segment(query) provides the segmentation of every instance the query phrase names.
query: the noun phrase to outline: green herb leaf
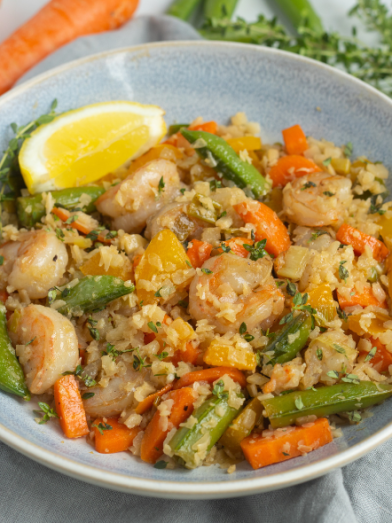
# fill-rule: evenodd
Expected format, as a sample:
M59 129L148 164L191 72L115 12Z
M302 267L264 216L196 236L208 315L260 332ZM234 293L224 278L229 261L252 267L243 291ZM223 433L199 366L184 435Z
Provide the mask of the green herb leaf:
M213 388L212 393L219 398L228 398L228 392L223 392L224 390L224 381L222 380L220 380L216 382Z
M346 263L346 260L344 260L340 262L339 269L339 277L342 281L343 279L346 284L348 279L350 275L348 270L344 267L344 263Z
M322 349L318 348L317 347L316 353L317 357L321 362L323 358L323 353Z
M201 270L204 274L208 275L213 274L213 271L209 270L211 269L205 268L201 268Z
M326 165L326 167L330 165L332 158L330 157L326 159L322 162L325 167Z
M87 392L83 394L82 397L83 400L87 400L95 396L95 393L89 392Z
M168 463L165 461L161 460L154 464L154 468L159 469L166 469Z
M357 423L361 422L362 418L359 412L357 411L351 411L353 412L348 412L348 417L352 422Z
M158 332L156 325L155 326L154 322L151 321L147 323L148 326L153 332L157 334Z
M160 194L164 191L165 185L165 183L163 179L163 176L162 176L159 181L158 186L158 194Z
M38 407L39 405L40 410L34 410L33 412L37 414L42 416L40 420L40 421L37 422L40 424L44 424L48 422L51 418L58 418L58 416L56 412L46 403L42 402L38 402Z
M333 193L330 191L324 191L323 194L329 197L331 197L335 195L335 193Z
M302 401L301 397L297 397L294 402L295 405L298 410L302 410L304 407L303 401Z
M314 182L310 181L307 182L302 186L301 191L303 191L310 188L315 187L316 187L316 184Z
M297 288L295 284L287 280L287 282L286 289L288 294L293 297L295 296L297 292Z
M97 428L97 429L102 436L105 430L112 430L113 427L109 424L100 422L97 426L97 424L92 424L91 427L93 427Z
M338 379L339 377L339 372L335 370L331 370L326 373L328 377L332 378L333 379Z
M344 153L346 157L351 157L353 150L353 144L350 142L349 142L345 145L344 149Z
M375 355L377 351L377 346L373 347L372 348L367 355L365 359L365 362L367 362L371 360Z
M333 346L336 351L337 352L342 354L346 354L346 353L345 349L341 346L337 344L333 344Z
M242 335L246 333L247 331L247 327L245 323L243 321L240 326L239 331L240 335Z

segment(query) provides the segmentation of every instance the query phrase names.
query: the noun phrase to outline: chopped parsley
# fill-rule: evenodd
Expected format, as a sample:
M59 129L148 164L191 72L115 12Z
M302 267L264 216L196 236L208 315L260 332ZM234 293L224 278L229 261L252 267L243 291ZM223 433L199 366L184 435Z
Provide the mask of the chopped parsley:
M358 376L353 374L345 374L347 375L343 377L342 380L344 382L355 384L359 384L360 382L360 380Z
M225 385L223 380L222 379L218 381L217 381L214 386L212 392L217 398L221 399L227 399L229 395L228 392L224 392L224 387Z
M95 380L90 376L85 373L83 373L83 369L81 365L78 365L75 370L74 372L70 371L67 371L62 374L64 376L70 375L74 375L80 379L84 382L85 386L89 388L94 386L97 384Z
M377 347L372 347L372 348L367 355L365 359L365 362L370 361L375 355L377 351Z
M263 238L263 240L256 242L253 246L248 244L243 244L243 246L250 254L249 258L253 261L257 261L258 259L262 258L268 254L265 248L267 240Z
M370 203L369 214L374 214L378 213L380 215L384 215L386 211L382 209L381 208L384 203L385 199L388 195L389 194L386 190L386 192L378 194L372 195L370 199ZM380 196L381 198L381 202L377 204L377 201Z
M168 357L168 352L163 352L159 354L157 354L158 359L161 360L166 359L164 358Z
M239 331L240 335L242 335L246 333L247 331L247 327L245 323L243 321L240 326Z
M316 184L313 182L309 181L307 182L302 186L301 191L303 191L312 187L316 187Z
M309 240L309 244L312 241L316 240L319 236L326 234L329 232L321 230L317 230L311 234L311 240Z
M321 362L323 358L323 353L322 349L318 348L317 347L316 353L317 357Z
M64 233L62 229L60 228L56 228L55 230L56 236L59 240L64 241L63 238L64 240Z
M330 191L324 191L323 194L329 197L331 197L335 195L335 193L333 193Z
M137 352L134 355L133 366L134 370L138 371L142 369L143 368L151 367L151 365L146 364L145 360L141 357L139 350L139 348L134 349L132 350Z
M72 216L71 216L63 223L67 224L71 224L78 220L78 215L74 215Z
M151 321L147 323L148 326L153 332L157 334L158 332L156 325L155 326L154 322Z
M95 396L95 393L91 392L87 392L82 395L82 399L85 400L87 400Z
M182 188L181 187L180 192L183 196L186 190L186 188Z
M109 424L100 422L97 426L97 424L93 424L90 426L97 428L97 429L102 436L104 432L104 431L108 430L112 430L113 427Z
M332 160L332 158L330 157L326 159L322 162L324 166L327 166L325 167L329 166Z
M286 288L287 292L290 296L294 297L297 292L297 288L295 284L287 280L287 283Z
M342 281L343 279L346 284L347 282L348 277L349 279L350 274L348 270L344 267L344 265L347 261L348 260L344 260L340 262L339 267L339 277Z
M339 317L340 318L345 321L347 321L348 317L348 316L345 311L343 311L340 307L336 307L336 310Z
M334 349L339 353L346 355L346 353L345 349L341 346L337 344L333 344Z
M155 292L154 296L157 297L162 297L160 291L161 291L163 287L159 288L161 289L157 289L159 290Z
M332 378L333 379L338 379L339 377L339 372L335 370L331 370L326 373L328 377Z
M165 185L165 183L163 179L163 176L162 176L159 181L158 186L158 194L160 194L164 191Z
M222 218L227 215L227 211L223 211L218 217L218 221L221 217Z
M291 312L286 315L280 320L279 325L283 325L291 321L294 316L293 311L297 310L300 311L306 311L312 316L318 312L314 308L309 305L306 305L308 299L308 295L306 292L303 296L300 292L297 292L293 298L293 306Z
M220 248L221 248L223 252L228 253L232 250L231 249L230 245L226 245L225 243L221 243Z
M201 268L201 270L204 274L208 275L213 274L213 271L209 270L211 269L205 268Z

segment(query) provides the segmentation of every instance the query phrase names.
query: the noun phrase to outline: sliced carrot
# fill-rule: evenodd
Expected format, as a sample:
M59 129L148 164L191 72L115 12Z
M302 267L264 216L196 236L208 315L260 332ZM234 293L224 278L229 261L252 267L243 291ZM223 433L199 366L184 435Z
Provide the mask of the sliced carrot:
M295 179L311 173L320 172L321 168L312 161L302 156L296 155L289 155L280 158L274 166L270 169L269 175L273 183L273 187L280 187Z
M49 54L68 43L81 36L115 29L120 26L132 16L138 5L138 0L51 0L38 13L18 29L0 45L0 95L9 89L23 74Z
M372 343L372 347L376 347L376 352L369 362L377 371L381 373L387 371L390 365L392 365L392 355L387 349L383 343L378 339L372 337L368 340ZM361 351L359 355L364 355L369 353Z
M283 130L282 133L285 144L286 150L289 155L301 155L308 147L307 139L301 127L298 124Z
M8 298L9 295L6 290L0 290L0 301L3 303L5 303Z
M341 243L347 245L351 245L357 255L363 254L368 246L373 254L373 258L378 261L382 261L389 255L389 251L383 242L369 235L365 234L351 226L345 223L343 223L336 234L336 239Z
M212 245L207 242L196 240L192 240L188 245L187 254L194 268L200 268L209 257L212 250Z
M156 337L154 333L152 332L150 333L144 333L144 344L146 345L152 342Z
M86 349L84 348L79 347L79 354L83 365L84 363L85 365L86 353Z
M260 434L247 436L241 443L241 447L246 459L255 470L272 464L281 462L301 455L305 452L309 452L327 444L333 440L328 420L325 418L319 418L315 422L299 427L291 427L276 430L273 436L268 437L264 437Z
M196 371L188 373L182 376L179 380L174 383L174 389L179 389L183 387L191 386L196 382L205 382L212 383L220 378L225 375L229 376L235 381L239 383L242 388L245 388L247 384L246 379L243 373L239 370L235 368L227 367L213 367L215 368L210 368Z
M148 396L143 400L139 403L135 409L135 412L140 415L143 414L152 407L156 398L163 396L163 395L172 390L173 386L173 384L169 384L164 387L158 391Z
M186 345L185 350L176 350L174 354L170 359L171 363L176 366L181 362L191 363L193 365L197 364L199 357L201 353L200 349L190 342L187 342Z
M86 419L86 415L80 393L77 381L74 375L68 375L62 377L55 382L54 387L55 408L60 420L60 424L65 435L69 438L76 438L87 435L89 431Z
M217 133L218 126L216 122L214 121L210 121L198 125L192 126L189 127L190 130L194 130L203 131L213 134Z
M160 412L161 411L157 410L147 427L141 445L141 459L146 462L151 463L155 463L162 454L163 450L163 444L168 432L174 428L178 428L180 424L184 422L193 412L194 394L193 389L189 387L185 387L178 390L174 390L168 393L164 399L172 399L174 402L166 424L167 426L162 427Z
M337 296L340 308L343 309L349 307L358 305L362 307L366 307L372 305L383 308L387 308L386 302L381 302L375 297L371 288L366 286L361 293L355 291L351 291L355 294L350 294L349 298L340 293L338 288Z
M109 418L101 419L103 418L94 420L93 428L95 433L94 441L95 443L95 450L100 453L109 454L125 451L130 447L131 447L134 439L141 430L138 426L130 429L125 425L118 422L117 418ZM108 425L112 428L99 431L99 424L106 426Z
M235 237L220 243L224 245L230 247L230 252L231 252L243 258L248 258L249 252L243 245L245 244L250 245L254 244L253 240L246 238L239 237ZM223 249L221 247L216 250L219 254L223 253Z
M59 218L65 223L71 215L71 214L68 210L56 207L53 207L51 212ZM68 225L77 230L83 234L86 235L92 232L92 230L87 228L87 227L76 220ZM103 243L111 244L112 240L105 237L99 234L96 241Z
M288 231L284 224L273 210L263 203L256 201L245 201L238 204L234 205L234 209L244 221L246 223L250 223L255 225L255 239L258 241L265 239L267 240L266 247L267 252L276 256L285 251L290 247L291 243Z

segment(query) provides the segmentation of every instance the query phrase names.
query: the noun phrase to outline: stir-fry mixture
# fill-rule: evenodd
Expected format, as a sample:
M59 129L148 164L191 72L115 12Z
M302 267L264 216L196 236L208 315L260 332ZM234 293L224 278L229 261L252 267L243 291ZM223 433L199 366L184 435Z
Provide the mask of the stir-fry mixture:
M154 146L125 167L89 185L19 197L16 216L3 212L3 241L0 247L0 282L1 286L0 327L0 387L22 397L37 396L41 412L38 422L59 422L67 438L86 437L99 453L127 451L158 468L195 467L217 463L230 472L245 458L255 469L311 452L341 435L340 425L359 423L369 407L392 395L392 319L390 315L392 283L388 248L392 248L392 207L385 203L387 168L362 156L352 160L352 144L340 145L306 136L298 124L282 131L284 144L262 144L259 126L238 113L227 127L198 118L192 123L171 126L163 142Z

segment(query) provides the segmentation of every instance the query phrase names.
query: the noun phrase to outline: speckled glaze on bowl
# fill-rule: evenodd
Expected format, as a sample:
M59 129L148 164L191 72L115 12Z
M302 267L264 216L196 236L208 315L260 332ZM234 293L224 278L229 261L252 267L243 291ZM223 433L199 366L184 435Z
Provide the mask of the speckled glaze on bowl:
M188 121L199 115L223 122L238 111L245 111L251 120L259 121L270 140L281 141L280 130L299 122L309 135L330 140L338 144L353 142L355 154L361 154L392 167L392 149L390 135L392 124L392 101L382 94L345 74L316 62L290 54L255 46L202 42L178 42L146 45L102 54L74 62L31 80L0 98L0 147L2 151L11 136L9 126L12 121L22 124L45 112L54 98L58 98L60 111L106 100L129 100L160 105L165 109L167 122ZM105 487L142 495L182 499L195 499L240 496L285 487L317 477L358 458L392 436L392 410L389 403L372 408L374 415L357 426L345 428L343 437L308 455L255 471L243 462L231 476L214 466L193 471L181 470L158 470L125 453L107 456L98 454L83 440L66 440L55 423L42 426L35 424L32 405L0 393L0 439L15 449L49 467L79 479Z

